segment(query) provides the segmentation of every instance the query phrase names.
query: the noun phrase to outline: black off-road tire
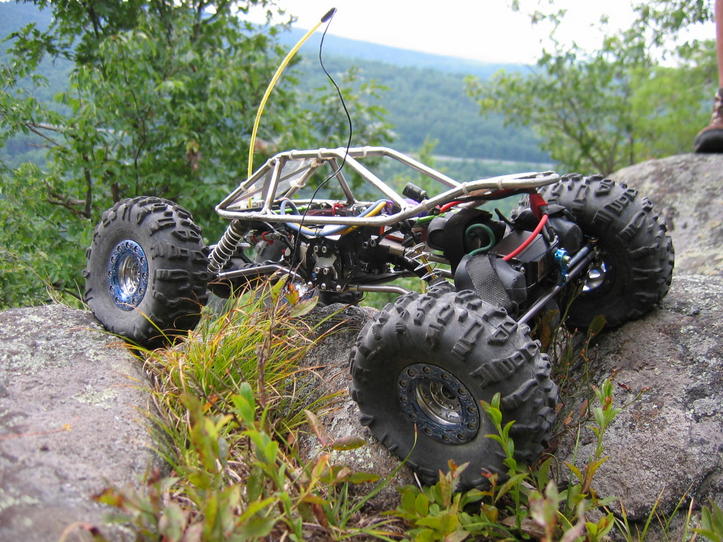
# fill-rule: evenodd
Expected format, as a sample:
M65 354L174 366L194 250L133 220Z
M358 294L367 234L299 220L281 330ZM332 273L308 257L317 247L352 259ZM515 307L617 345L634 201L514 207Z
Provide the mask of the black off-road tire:
M548 202L562 205L572 213L585 236L596 240L601 258L592 267L599 276L588 275L585 279L585 289L574 298L569 309L567 324L572 327L586 328L595 316L604 315L607 327L613 328L647 313L665 296L671 283L674 260L674 251L671 238L666 233L665 225L655 212L652 202L629 186L598 176L583 177L575 174L563 177L560 182L541 188L540 193Z
M86 254L86 287L84 299L98 320L110 331L143 346L155 346L194 327L207 300L206 286L208 279L206 251L199 229L188 212L170 201L155 197L139 197L120 201L104 213L94 232L92 242Z
M390 304L362 329L352 352L352 396L361 410L361 420L386 447L402 459L409 455L408 464L426 485L436 483L439 471L448 471L448 460L454 460L457 464L470 463L461 476L461 489L484 486L487 482L482 473L497 473L504 477L504 454L499 444L485 435L497 432L480 405L481 399L490 403L495 393L500 392L503 424L515 420L512 431L517 459L531 464L539 455L554 421L558 387L550 380L550 363L548 357L540 352L539 343L530 338L528 326L517 324L505 311L482 300L472 291L451 292L433 291L426 294L406 294Z

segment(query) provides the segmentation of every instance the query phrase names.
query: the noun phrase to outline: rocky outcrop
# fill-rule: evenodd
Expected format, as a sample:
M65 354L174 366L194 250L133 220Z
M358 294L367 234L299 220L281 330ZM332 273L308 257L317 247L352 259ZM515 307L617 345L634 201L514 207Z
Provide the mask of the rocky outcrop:
M723 154L696 155L684 154L648 161L619 170L611 176L614 180L626 183L636 188L654 202L665 219L676 250L675 272L714 275L723 275L723 188Z
M591 375L587 378L574 374L570 380L579 382L559 399L569 411L577 411L580 403L591 395L591 385L598 385L606 378L613 378L616 387L615 403L624 407L604 438L606 461L597 474L595 488L601 496L617 497L623 503L630 521L644 520L656 502L658 513L670 514L681 498L693 498L698 503L723 496L723 357L721 352L723 279L704 275L678 275L661 307L645 317L603 335L589 353ZM368 310L351 307L337 314L336 318L350 322L323 342L306 360L323 376L323 393L340 392L335 410L322 420L331 439L364 436L370 444L360 449L336 453L334 459L356 470L371 471L385 477L396 468L399 462L372 438L367 428L359 423L355 406L347 394L350 381L348 358L358 330L374 315ZM561 461L579 464L591 455L595 445L592 432L585 427L579 439L574 425L567 428L554 453ZM394 487L415 482L407 469L403 469L386 494L373 503L382 508L394 500ZM306 443L308 454L312 455L317 447L315 438ZM322 308L324 317L341 306Z
M357 472L371 472L383 477L394 475L391 483L387 485L373 501L373 506L380 511L396 508L398 498L397 487L416 483L410 469L400 468L399 459L373 438L369 429L360 423L358 410L348 393L351 377L349 366L349 356L360 330L377 313L375 309L338 305L316 308L311 317L325 323L316 332L327 335L303 360L303 365L314 370L321 377L316 380L318 396L336 394L331 410L320 419L331 441L360 436L367 441L366 445L358 449L332 452L331 459L333 463L345 465ZM305 458L311 458L321 451L318 439L311 434L303 437L300 448ZM364 492L370 490L369 486L365 485L357 490Z
M631 521L645 520L658 500L657 510L663 514L671 514L681 498L687 503L691 497L699 504L714 498L723 505L723 348L720 341L723 331L721 299L723 295L723 279L704 275L684 275L675 277L670 291L659 310L604 335L590 353L591 378L584 385L599 384L606 378L613 378L615 385L615 404L623 408L606 434L604 439L606 461L598 471L593 486L600 495L617 497L623 504ZM573 426L554 453L559 459L580 465L583 460L592 456L595 445L594 434L587 428L578 436ZM569 395L560 398L574 413L577 409L577 402ZM577 389L573 395L585 397L584 390Z
M75 534L82 534L81 522L101 526L108 511L90 499L109 484L125 486L137 483L152 461L151 444L143 419L148 397L139 363L118 340L104 332L89 313L56 305L0 311L0 540L31 542L57 541L66 529L76 531L68 540L76 540ZM133 535L117 527L100 527L104 536L117 540L133 540Z

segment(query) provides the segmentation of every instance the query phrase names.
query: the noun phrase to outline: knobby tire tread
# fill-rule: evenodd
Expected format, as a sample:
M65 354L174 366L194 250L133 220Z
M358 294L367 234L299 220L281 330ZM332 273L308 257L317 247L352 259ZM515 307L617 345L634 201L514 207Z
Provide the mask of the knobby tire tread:
M571 302L567 323L573 327L587 327L597 314L602 314L606 319L606 325L612 328L648 313L667 293L671 284L674 261L674 251L671 238L666 233L666 225L656 213L651 201L623 183L617 183L601 176L584 176L577 174L565 175L558 183L543 187L539 192L550 203L560 204L570 211L585 235L597 239L601 249L611 261L613 268L612 277L600 292L582 293Z
M407 463L427 485L436 482L439 470L447 471L449 458L460 464L470 461L470 466L462 473L461 488L484 486L483 470L504 475L504 454L496 441L484 436L495 431L481 407L479 431L472 442L463 444L446 444L430 438L420 432L413 446L414 424L406 418L399 405L395 388L398 376L405 367L418 361L435 364L450 372L468 388L479 405L479 400L490 401L496 392L500 392L503 424L513 419L517 428L515 442L516 458L529 463L539 457L555 418L557 387L550 379L550 361L540 350L539 342L532 340L527 325L518 326L505 310L483 301L472 291L446 291L448 287L443 286L425 294L405 294L387 306L361 330L352 353L352 396L360 408L362 422L391 451L403 459L412 451Z
M207 268L207 256L200 229L194 222L190 213L171 201L156 197L137 197L121 200L103 213L86 254L86 285L84 299L95 315L108 330L145 346L157 346L165 341L164 335L175 335L193 328L199 320L201 308L207 301L207 283L209 279ZM142 246L149 263L149 276L146 294L136 309L127 312L115 306L108 292L105 271L109 251L117 241L125 238L132 239Z

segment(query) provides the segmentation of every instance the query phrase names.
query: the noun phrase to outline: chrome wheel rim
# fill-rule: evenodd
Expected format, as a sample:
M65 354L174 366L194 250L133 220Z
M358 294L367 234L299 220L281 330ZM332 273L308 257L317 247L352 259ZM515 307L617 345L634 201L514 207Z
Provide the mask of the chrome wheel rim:
M124 310L130 311L139 305L145 296L148 284L148 261L145 253L140 245L134 241L126 239L120 242L112 249L109 260L107 269L108 287L110 295L115 305Z
M598 264L594 264L588 271L583 283L583 293L589 293L601 287L606 281L610 272L606 263L603 261Z
M398 377L398 397L402 411L406 418L415 424L422 433L435 440L448 444L463 444L475 438L479 429L480 418L479 409L474 398L465 385L451 373L440 367L425 363L416 363L405 368Z

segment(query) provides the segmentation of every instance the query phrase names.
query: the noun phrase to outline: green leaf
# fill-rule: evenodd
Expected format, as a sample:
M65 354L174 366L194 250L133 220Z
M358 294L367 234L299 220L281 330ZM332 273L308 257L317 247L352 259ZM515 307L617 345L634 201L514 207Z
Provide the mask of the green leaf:
M528 477L528 473L518 473L511 477L503 484L499 488L496 496L495 497L495 502L497 502L506 494L515 487L519 487L522 482Z
M366 441L360 437L349 436L337 439L332 443L332 449L338 451L343 451L357 449L365 445L366 445Z
M571 463L565 463L565 464L568 468L576 477L579 481L581 484L584 480L584 477L581 470L578 467Z
M414 512L416 509L416 500L417 496L420 492L416 486L406 486L402 488L401 492L400 509L407 512Z
M243 382L239 387L239 393L231 397L237 414L244 422L249 427L253 426L255 419L255 399L251 387L247 382Z
M714 501L710 505L704 506L701 510L701 515L700 528L694 529L695 532L701 534L707 538L714 542L723 542L723 512Z
M550 480L550 470L553 463L553 457L549 457L538 467L534 473L536 481L536 488L544 488Z
M422 493L420 493L416 496L414 504L414 508L418 516L423 517L427 515L429 511L429 506L430 502L427 496Z
M112 488L105 489L99 494L93 497L94 500L102 504L118 508L122 508L125 501L125 498L122 493Z
M253 517L235 530L235 534L241 537L241 539L256 539L265 537L269 535L279 518L271 518Z
M317 306L319 298L317 295L307 299L303 299L294 304L291 309L289 313L291 317L299 318L308 314Z
M269 497L262 500L256 500L249 503L244 511L238 518L237 522L240 524L244 524L251 520L253 516L264 510L268 509L277 503L278 499L274 497Z
M353 472L344 479L350 483L355 484L372 483L378 481L380 477L378 474L367 472Z
M180 506L171 500L164 508L158 523L159 534L163 536L164 540L168 540L168 542L172 542L180 540L185 528L187 518Z

